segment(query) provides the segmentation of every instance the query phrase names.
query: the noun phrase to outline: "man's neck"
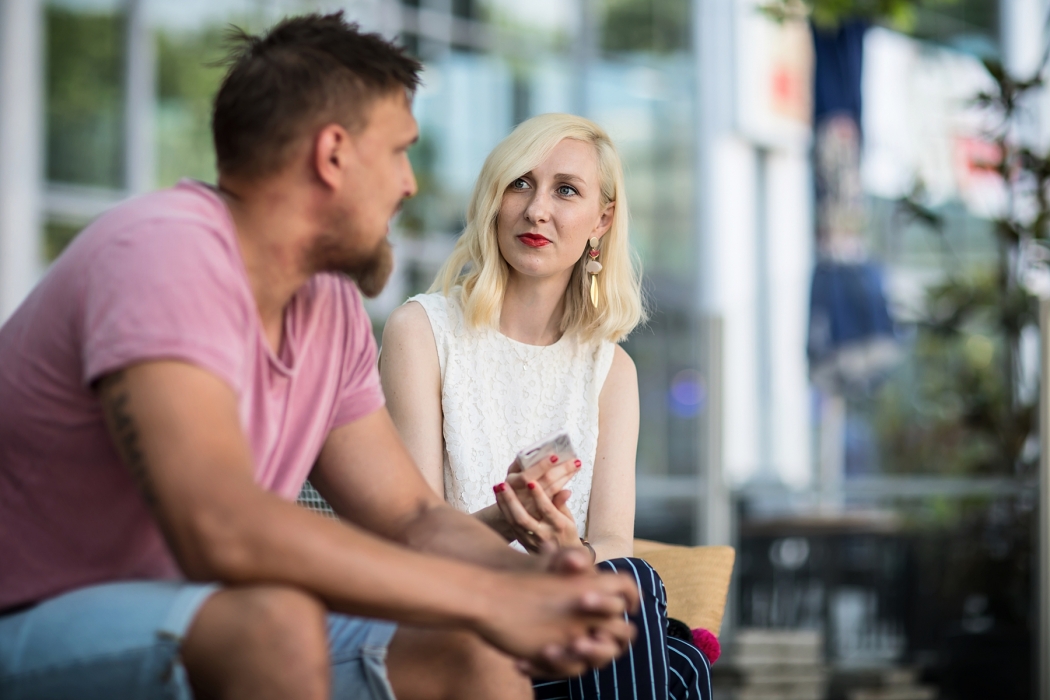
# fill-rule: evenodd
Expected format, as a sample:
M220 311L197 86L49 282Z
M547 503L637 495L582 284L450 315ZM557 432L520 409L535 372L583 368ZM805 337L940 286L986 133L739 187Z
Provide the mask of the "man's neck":
M246 184L221 180L219 190L229 210L235 226L237 239L261 322L269 344L275 354L279 353L282 341L284 309L295 293L311 276L304 263L304 250L314 233L308 211L309 194L296 191L295 184L276 180Z
M551 345L562 336L561 322L565 306L565 292L571 270L564 276L545 278L531 278L516 274L512 270L507 283L500 318L500 332L517 341L533 345Z

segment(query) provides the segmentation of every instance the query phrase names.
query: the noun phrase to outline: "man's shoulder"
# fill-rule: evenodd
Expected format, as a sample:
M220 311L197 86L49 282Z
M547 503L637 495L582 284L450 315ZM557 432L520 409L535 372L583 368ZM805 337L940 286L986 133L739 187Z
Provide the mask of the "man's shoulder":
M190 180L183 180L172 187L154 191L131 198L122 202L102 216L98 221L129 219L135 220L150 219L200 220L214 223L217 219L228 220L228 215L224 203L215 190L206 184Z
M105 274L114 264L122 270L142 266L144 271L159 268L174 271L180 268L200 272L207 269L218 270L224 275L231 274L238 265L239 256L232 220L220 199L200 184L184 182L175 187L136 197L120 204L102 215L81 232L59 259L59 267L77 270L86 265Z
M150 240L151 244L161 237L175 243L196 237L218 240L232 239L233 226L225 206L215 193L202 183L183 181L174 187L138 196L123 202L109 210L84 229L75 242L78 247L96 248L115 243L128 243L137 240ZM171 237L170 232L178 232L186 235Z

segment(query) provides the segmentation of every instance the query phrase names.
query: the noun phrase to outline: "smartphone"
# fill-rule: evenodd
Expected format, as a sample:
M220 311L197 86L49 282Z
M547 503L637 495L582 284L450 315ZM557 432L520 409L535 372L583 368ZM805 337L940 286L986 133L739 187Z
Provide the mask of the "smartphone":
M553 456L557 456L557 462L573 461L577 458L568 433L561 432L548 437L533 444L518 452L517 460L522 469L525 470L544 460L549 460Z

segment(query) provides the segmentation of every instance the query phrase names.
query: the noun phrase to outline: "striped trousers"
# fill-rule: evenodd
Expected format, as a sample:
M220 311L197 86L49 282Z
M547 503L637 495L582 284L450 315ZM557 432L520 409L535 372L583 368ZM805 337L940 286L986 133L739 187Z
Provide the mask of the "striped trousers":
M637 637L626 653L604 668L590 671L576 678L548 681L537 680L533 683L536 700L708 700L712 699L710 664L702 652L689 642L669 637L667 633L667 606L666 593L662 580L649 564L638 558L619 558L602 562L598 566L602 569L631 575L636 581L640 594L641 605L637 614L627 618L637 627Z

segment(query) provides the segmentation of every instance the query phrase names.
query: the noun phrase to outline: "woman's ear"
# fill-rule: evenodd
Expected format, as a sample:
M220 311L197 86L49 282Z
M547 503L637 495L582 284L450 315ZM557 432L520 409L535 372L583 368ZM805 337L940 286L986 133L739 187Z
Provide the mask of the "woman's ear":
M602 238L611 226L615 210L615 201L611 201L605 206L593 231L591 236Z

